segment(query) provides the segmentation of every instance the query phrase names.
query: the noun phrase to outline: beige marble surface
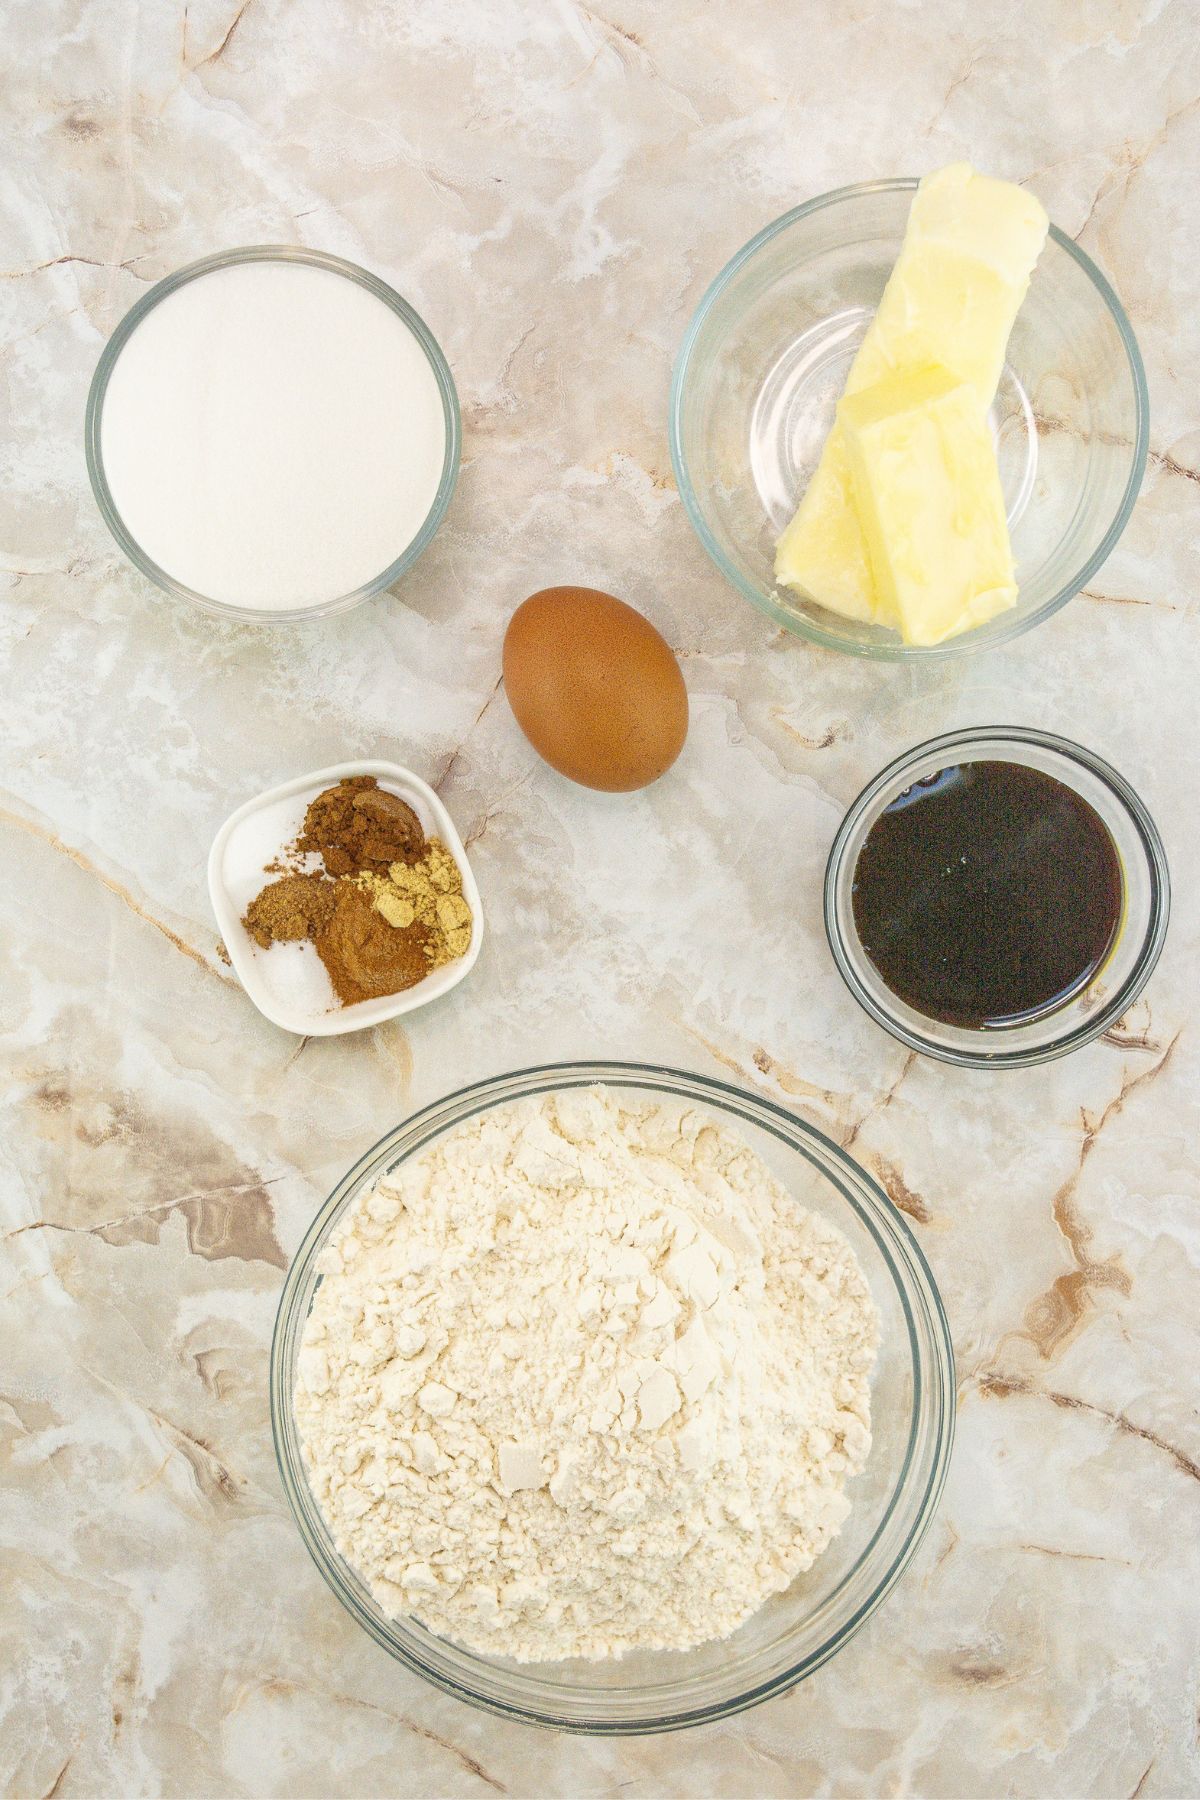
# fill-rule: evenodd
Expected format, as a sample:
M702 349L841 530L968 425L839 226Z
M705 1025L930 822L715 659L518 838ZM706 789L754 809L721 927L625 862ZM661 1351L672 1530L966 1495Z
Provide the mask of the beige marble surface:
M7 0L0 179L0 627L4 651L2 1031L7 1064L0 1383L0 1786L15 1795L1195 1795L1200 1474L1197 1152L1197 584L1200 17L1194 0L880 6L470 0ZM429 1690L369 1643L322 1585L284 1510L265 1411L268 1343L283 1268L333 1179L406 1110L477 1076L577 1053L656 1058L737 1076L845 1137L908 1213L945 1291L961 1370L959 1445L941 1513L901 1588L841 1657L796 1692L716 1729L620 1744L507 1727ZM1028 184L1114 278L1143 344L1153 396L1152 457L1135 519L1090 594L1010 649L925 674L863 666L776 636L719 579L689 532L668 468L664 409L672 353L707 280L755 229L799 200L854 178L922 170L961 156ZM229 628L165 602L123 563L92 507L80 443L85 390L105 337L147 282L216 247L263 240L307 242L363 261L410 296L446 346L464 404L463 479L444 530L399 595L313 628ZM987 1078L908 1060L844 995L818 931L819 874L840 810L887 755L938 726L1005 719L1053 725L1109 755L1145 794L1166 835L1178 891L1171 940L1145 1003L1108 1039L1045 1071ZM307 769L358 755L400 759L437 783L472 848L491 928L480 967L450 999L408 1021L344 1040L296 1042L260 1020L216 955L203 868L213 830L243 797ZM497 689L501 627L525 592L563 578L607 586L648 611L685 658L694 727L677 771L645 796L613 801L570 789L534 761Z

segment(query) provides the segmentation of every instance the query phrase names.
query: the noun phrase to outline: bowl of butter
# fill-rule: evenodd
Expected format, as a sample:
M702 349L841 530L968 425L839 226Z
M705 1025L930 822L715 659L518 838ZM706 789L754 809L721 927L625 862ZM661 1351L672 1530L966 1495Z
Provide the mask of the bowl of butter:
M1093 261L1051 223L1034 194L958 163L923 177L865 183L821 196L784 215L753 238L714 280L690 324L676 361L671 398L671 447L677 482L692 524L715 564L745 596L783 627L836 650L883 659L955 655L1009 640L1047 617L1083 588L1113 548L1131 513L1145 468L1149 407L1140 352L1119 300Z

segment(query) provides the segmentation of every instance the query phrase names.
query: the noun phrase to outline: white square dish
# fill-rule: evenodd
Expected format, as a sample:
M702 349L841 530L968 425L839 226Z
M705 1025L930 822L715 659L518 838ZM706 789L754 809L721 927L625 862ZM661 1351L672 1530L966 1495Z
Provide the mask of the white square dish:
M414 1010L452 990L474 966L482 943L483 923L480 894L460 837L442 801L425 781L403 767L380 760L333 765L268 790L237 809L218 831L209 856L208 879L211 903L233 968L247 994L262 1014L278 1027L302 1036L335 1035L369 1027ZM325 789L351 776L374 776L381 787L405 800L415 811L427 836L440 839L462 872L463 894L472 914L471 940L466 953L402 992L346 1006L339 1005L322 963L311 943L278 944L265 951L255 944L240 922L248 905L270 878L265 869L299 834L308 803Z

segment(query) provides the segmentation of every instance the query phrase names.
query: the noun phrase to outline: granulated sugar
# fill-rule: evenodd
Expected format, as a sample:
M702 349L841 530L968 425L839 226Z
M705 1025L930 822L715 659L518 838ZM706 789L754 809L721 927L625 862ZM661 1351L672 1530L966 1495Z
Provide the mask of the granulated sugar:
M384 572L417 536L433 504L445 459L446 431L438 383L421 344L401 317L372 292L338 272L300 262L248 261L201 274L165 297L137 324L114 364L102 407L101 444L105 474L117 509L136 542L168 575L209 599L266 612L312 606L345 597Z
M798 1206L744 1141L706 1114L592 1089L524 1101L465 1123L354 1202L327 1248L299 1358L295 1409L312 1486L339 1548L387 1609L482 1651L527 1660L616 1656L635 1648L684 1648L730 1633L823 1552L850 1510L844 1486L869 1454L869 1385L878 1335L878 1317L853 1251L838 1230Z

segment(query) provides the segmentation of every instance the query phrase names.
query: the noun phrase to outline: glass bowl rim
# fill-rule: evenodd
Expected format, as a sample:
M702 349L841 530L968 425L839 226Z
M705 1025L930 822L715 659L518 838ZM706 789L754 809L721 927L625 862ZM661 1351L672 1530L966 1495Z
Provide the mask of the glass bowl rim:
M946 659L975 653L1009 642L1053 615L1083 588L1110 555L1128 522L1143 482L1149 447L1149 395L1143 360L1128 317L1110 282L1090 256L1052 222L1047 235L1079 265L1109 312L1127 355L1134 393L1136 417L1132 464L1119 505L1102 540L1069 581L1033 612L1013 619L1010 615L932 646L850 640L784 607L745 578L725 554L707 522L689 473L683 443L683 410L692 357L707 317L731 281L772 239L803 218L833 205L879 193L916 191L920 177L905 176L854 183L818 195L769 222L733 255L705 290L680 343L672 373L669 402L669 447L676 483L691 526L714 565L755 607L790 633L841 653L882 661Z
M563 1731L599 1735L638 1735L682 1728L728 1717L790 1689L830 1659L885 1600L911 1560L935 1515L948 1472L956 1422L956 1364L946 1310L927 1258L906 1221L868 1171L822 1130L773 1100L714 1077L661 1064L601 1059L541 1064L484 1078L425 1105L386 1133L340 1179L313 1219L288 1267L279 1300L271 1344L269 1394L273 1441L280 1479L302 1541L334 1596L383 1649L441 1690L496 1715ZM885 1511L835 1593L863 1568L895 1512L913 1466L915 1444L923 1422L931 1432L927 1474L906 1536L849 1618L797 1664L744 1692L659 1717L572 1716L482 1693L423 1662L413 1649L387 1634L344 1582L340 1553L329 1554L312 1529L309 1513L320 1520L319 1509L289 1448L293 1396L284 1382L287 1340L304 1326L297 1307L321 1239L356 1191L396 1158L396 1143L410 1138L404 1157L418 1154L434 1137L478 1112L531 1094L608 1083L649 1089L706 1104L762 1127L812 1164L831 1182L872 1237L891 1278L905 1318L913 1379L912 1414L903 1459ZM913 1303L917 1300L929 1343L923 1362L914 1322ZM832 1157L843 1179L838 1179L806 1147L806 1141ZM458 1654L476 1655L455 1644Z
M830 849L824 878L823 911L826 936L835 964L852 996L876 1023L911 1050L959 1067L992 1070L1037 1066L1073 1052L1102 1035L1137 1000L1152 975L1165 941L1170 915L1170 877L1165 848L1153 817L1129 782L1106 760L1075 741L1029 727L999 725L967 727L932 737L900 753L867 782L844 815ZM1134 966L1114 994L1093 1016L1045 1044L1007 1052L947 1046L928 1038L881 1004L859 977L857 955L848 945L838 920L838 901L853 873L847 854L852 835L883 794L898 778L929 756L982 744L1032 746L1082 768L1098 779L1130 818L1145 854L1150 890L1149 915ZM997 1043L997 1035L980 1032L979 1042Z
M93 495L108 530L133 566L166 594L191 601L209 613L229 619L258 624L294 623L344 612L384 591L403 575L424 551L443 519L455 489L460 465L461 419L456 387L446 357L432 332L415 308L381 278L350 260L305 246L259 244L232 248L189 262L156 282L126 312L111 333L93 373L86 404L84 438L86 464ZM432 504L418 533L386 569L346 595L302 607L262 609L216 600L172 577L146 553L125 524L110 489L104 467L101 438L103 406L110 378L121 353L135 329L158 304L187 283L222 269L252 262L300 263L345 277L380 299L407 326L423 352L437 381L446 439L442 470Z

